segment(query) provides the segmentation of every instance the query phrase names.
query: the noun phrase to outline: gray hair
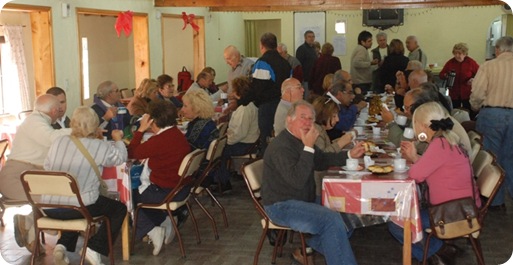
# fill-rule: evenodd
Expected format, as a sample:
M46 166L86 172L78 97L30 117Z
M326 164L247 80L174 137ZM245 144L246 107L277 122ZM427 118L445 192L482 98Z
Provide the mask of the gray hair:
M291 119L295 119L296 117L296 111L299 106L305 106L309 108L311 111L314 118L315 116L315 110L313 106L311 104L304 100L300 100L293 103L292 104L290 109L288 110L287 115L287 116L293 118Z
M407 37L406 40L412 40L416 42L418 42L418 40L416 36L411 35Z
M444 119L450 117L446 110L437 102L430 102L420 105L413 115L412 122L413 125L417 121L422 124L430 126L432 120L439 120ZM435 132L435 136L440 135L444 137L450 144L452 146L458 146L460 138L456 133L451 130L445 130L441 131ZM414 128L415 134L419 134L421 132L415 131L415 125Z
M112 93L114 83L111 81L105 81L100 84L99 85L97 89L97 96L102 99L104 99L111 91Z
M287 52L288 50L287 51L287 47L284 43L280 43L279 42L278 47L281 47L281 49L283 52Z
M508 36L504 36L500 38L499 38L496 43L495 46L500 52L513 52L513 37Z
M413 70L411 71L418 70L423 70L424 68L422 64L423 63L418 60L410 60L407 65L407 70Z
M234 45L230 45L228 46L224 49L225 54L226 53L227 53L231 56L236 55L236 56L240 56L240 52Z
M331 85L328 90L333 96L337 96L339 92L344 92L346 86L349 82L345 80L339 80Z
M43 94L36 98L35 102L34 103L34 110L42 112L47 114L51 112L54 108L59 108L60 104L60 103L56 96L49 94Z
M384 32L380 32L376 34L376 39L377 39L381 37L383 37L387 38L387 34Z

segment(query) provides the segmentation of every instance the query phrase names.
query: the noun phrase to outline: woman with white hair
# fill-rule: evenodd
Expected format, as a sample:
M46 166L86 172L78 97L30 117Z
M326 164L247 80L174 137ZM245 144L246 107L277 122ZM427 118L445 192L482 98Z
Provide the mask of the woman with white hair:
M104 215L108 217L111 225L111 235L114 243L119 232L127 210L123 203L100 195L99 189L100 182L93 167L77 145L81 144L93 159L100 172L103 167L110 167L120 165L127 160L127 150L122 140L123 134L121 130L112 130L112 137L114 143L104 141L99 127L99 119L94 110L89 107L82 106L77 108L73 113L70 124L72 132L70 136L62 136L52 143L44 164L45 170L58 171L66 171L75 178L79 188L82 200L92 216ZM109 252L107 230L106 224L101 224L96 234L90 238L86 252L86 260L91 264L101 264L101 255L108 256ZM78 232L67 231L62 233L53 252L55 264L69 264L69 260L66 255L66 251L74 252L79 234ZM51 218L67 220L84 218L79 212L72 210L51 209L44 212ZM69 203L79 206L78 202L72 201L66 196L55 196L47 197L43 196L42 201L56 203ZM76 145L72 138L72 136L78 140Z
M434 205L461 198L474 197L477 207L481 205L478 189L473 181L470 161L466 151L459 144L459 136L452 131L454 124L444 108L438 102L429 102L422 105L416 109L413 115L413 129L418 141L425 142L429 145L423 155L419 156L413 141L401 141L401 153L406 160L412 163L409 172L409 177L419 183L425 181L429 188L429 203ZM428 264L454 264L454 258L457 251L456 247L450 244L446 244L442 240L432 237L429 244L428 254ZM420 262L423 258L424 243L413 243L412 251L413 256ZM389 223L389 230L396 239L402 242L403 238L403 229L393 223ZM424 209L420 212L423 231L430 226L428 209Z

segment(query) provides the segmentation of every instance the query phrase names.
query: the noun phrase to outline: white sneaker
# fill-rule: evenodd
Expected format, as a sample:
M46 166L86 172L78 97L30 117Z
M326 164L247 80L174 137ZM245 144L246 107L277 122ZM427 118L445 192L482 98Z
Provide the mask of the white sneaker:
M101 254L87 247L86 252L85 258L87 262L88 262L92 265L104 265L101 261ZM83 249L80 251L82 254Z
M165 235L165 228L159 226L155 226L148 234L149 237L154 247L153 251L153 255L156 256L158 255L162 247L164 241Z
M176 233L172 225L172 223L169 217L169 215L161 225L161 227L164 227L166 232L165 235L164 245L165 243L166 245L171 243L176 235ZM176 217L173 217L175 220L176 223Z
M57 244L54 249L53 253L54 263L57 265L67 265L69 264L69 260L67 256L66 255L66 248L65 246L61 244Z

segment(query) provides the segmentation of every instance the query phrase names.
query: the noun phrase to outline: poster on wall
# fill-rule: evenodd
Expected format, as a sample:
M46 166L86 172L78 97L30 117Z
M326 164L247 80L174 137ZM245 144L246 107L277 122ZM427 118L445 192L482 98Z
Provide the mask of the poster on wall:
M314 31L315 36L315 40L319 42L322 46L325 42L325 36L326 32L325 28L326 20L326 16L325 12L294 12L294 41L295 39L294 48L295 46L294 53L298 47L304 43L304 33L308 30Z

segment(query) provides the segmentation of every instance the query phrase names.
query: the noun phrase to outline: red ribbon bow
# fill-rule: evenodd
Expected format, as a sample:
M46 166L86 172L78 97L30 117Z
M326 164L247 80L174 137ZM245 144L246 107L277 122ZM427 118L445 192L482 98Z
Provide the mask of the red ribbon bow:
M195 16L194 14L190 14L188 15L184 12L182 12L182 18L184 22L184 25L182 29L183 30L186 28L187 24L190 24L192 27L194 31L198 32L199 30L199 26L194 22Z
M123 30L127 38L130 34L132 30L132 24L133 12L131 11L127 11L125 12L121 12L119 13L115 23L115 29L117 33L117 34L119 38L122 30Z

